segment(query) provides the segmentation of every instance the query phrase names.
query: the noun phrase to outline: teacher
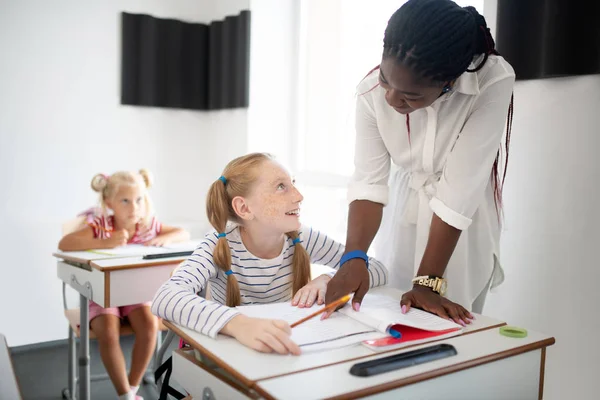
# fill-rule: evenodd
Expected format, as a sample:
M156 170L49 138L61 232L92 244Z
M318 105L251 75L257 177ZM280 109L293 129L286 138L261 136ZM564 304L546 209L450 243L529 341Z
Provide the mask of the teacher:
M355 169L348 193L350 203L345 254L339 271L327 285L326 303L354 291L353 306L356 311L369 287L371 272L366 264L366 253L376 235L376 255L390 271L390 285L405 292L401 301L403 312L415 306L465 325L473 318L469 311L481 313L487 292L504 281L499 259L503 176L501 172L500 151L505 141L505 173L512 116L512 95L515 78L513 68L495 51L495 44L484 18L472 7L462 8L450 0L409 0L392 15L385 30L381 63L360 82L357 95ZM505 122L508 130L503 141Z

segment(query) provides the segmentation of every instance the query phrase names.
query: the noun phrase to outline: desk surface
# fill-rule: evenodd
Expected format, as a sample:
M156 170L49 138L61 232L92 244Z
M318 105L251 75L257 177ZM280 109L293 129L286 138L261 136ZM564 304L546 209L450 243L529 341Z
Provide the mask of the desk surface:
M308 353L297 356L284 356L273 354L266 354L257 352L244 346L231 337L219 335L216 340L186 328L165 321L165 325L175 332L195 348L247 385L251 385L255 382L289 374L301 372L336 364L347 361L360 359L371 356L375 353L369 349L361 345L320 352ZM471 337L470 333L502 326L504 322L484 316L476 315L475 321L467 327L461 337ZM392 288L383 287L373 289L369 292L386 295L400 299L401 292ZM399 350L392 350L375 354L380 355Z
M145 259L141 256L133 256L135 257L102 259L91 261L90 266L103 272L108 271L113 271L129 269L151 267L161 265L177 264L188 258L188 256L169 257L154 259Z
M65 252L60 251L53 253L54 257L70 262L88 265L101 271L113 271L125 269L150 267L158 265L175 264L185 260L188 256L169 257L152 259L147 260L143 259L143 254L112 255L101 252L87 251L75 251ZM194 251L201 239L176 244L174 248L165 248L164 252Z
M116 258L117 256L108 255L99 253L95 253L91 251L71 251L65 252L61 251L57 251L52 254L56 258L77 263L85 264L89 265L92 261L110 258Z
M369 377L357 377L350 374L349 370L358 361L354 360L339 363L322 368L314 369L290 375L259 381L255 389L260 393L266 393L275 398L303 399L314 398L331 398L351 393L355 398L371 395L445 375L487 363L500 360L553 345L555 339L543 334L529 331L527 338L518 339L506 337L499 334L498 328L479 331L475 334L458 336L443 340L444 343L452 344L457 351L457 355L439 360ZM360 362L382 357L380 354L359 360ZM430 344L415 345L413 349L430 346ZM310 385L298 385L298 382L310 382ZM290 386L295 389L290 392ZM337 379L330 379L333 375Z

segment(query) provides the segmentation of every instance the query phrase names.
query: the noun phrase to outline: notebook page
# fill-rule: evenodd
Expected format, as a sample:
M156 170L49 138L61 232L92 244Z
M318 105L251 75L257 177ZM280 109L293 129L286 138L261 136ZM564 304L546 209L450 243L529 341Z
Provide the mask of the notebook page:
M326 320L322 320L317 316L292 329L291 339L304 350L320 350L355 344L367 339L382 336L372 328L356 320L336 312ZM310 308L300 308L292 306L291 303L274 303L270 304L243 306L236 307L241 313L250 317L260 318L277 319L283 320L291 324L313 313L323 306L314 306Z
M112 256L139 256L151 254L158 254L190 250L191 251L196 248L197 243L190 241L185 241L187 242L175 243L163 247L155 246L146 246L142 244L129 244L109 249L103 249L89 250L90 252Z
M452 321L446 320L435 315L412 307L408 313L402 314L399 300L385 296L371 294L367 294L364 298L359 312L353 311L348 303L340 312L350 317L384 332L387 327L395 324L399 324L430 331L439 331L451 329L462 329L462 327Z

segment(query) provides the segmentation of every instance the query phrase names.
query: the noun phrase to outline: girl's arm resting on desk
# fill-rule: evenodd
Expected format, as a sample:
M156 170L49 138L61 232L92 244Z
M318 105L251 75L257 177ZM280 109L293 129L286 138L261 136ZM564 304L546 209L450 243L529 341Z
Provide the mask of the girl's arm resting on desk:
M276 352L280 354L292 354L297 355L301 353L300 347L290 339L291 331L289 324L284 321L258 318L252 318L241 314L232 318L223 328L220 332L226 335L231 336L246 346L258 351L267 353Z
M154 297L151 308L153 313L159 317L204 334L214 338L227 322L240 313L237 310L207 299L202 298L198 295L206 286L209 279L216 277L219 272L215 267L212 255L215 246L205 239L183 265L178 268L167 282L161 286Z
M126 244L128 239L128 234L126 230L112 232L110 239L98 239L94 237L94 231L89 225L77 231L66 235L59 241L58 248L62 251L78 251L95 249L112 248Z
M290 340L291 330L286 322L267 319L252 318L242 315L235 309L203 298L197 295L205 287L208 280L220 273L214 266L211 254L215 247L205 240L199 246L194 253L157 292L153 300L151 309L155 315L206 335L215 338L219 332L233 337L246 346L262 352L277 352L283 354L300 354L300 348Z
M190 235L188 231L182 228L164 225L162 225L160 232L156 237L144 243L144 245L151 246L163 246L172 243L180 242L185 241L190 239Z

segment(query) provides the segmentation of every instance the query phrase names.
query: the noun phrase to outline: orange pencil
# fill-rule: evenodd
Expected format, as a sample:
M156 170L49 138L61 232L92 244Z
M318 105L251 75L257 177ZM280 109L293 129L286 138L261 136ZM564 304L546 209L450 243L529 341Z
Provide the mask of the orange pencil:
M313 318L318 315L322 314L324 312L334 309L350 300L351 296L352 295L348 294L337 300L333 302L321 309L313 313L290 325L291 329L306 321Z
M106 229L105 227L92 223L86 223L89 227L98 229L105 232L112 232L112 229Z

